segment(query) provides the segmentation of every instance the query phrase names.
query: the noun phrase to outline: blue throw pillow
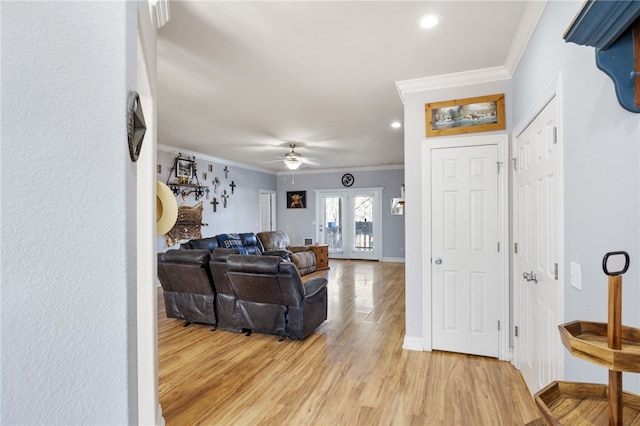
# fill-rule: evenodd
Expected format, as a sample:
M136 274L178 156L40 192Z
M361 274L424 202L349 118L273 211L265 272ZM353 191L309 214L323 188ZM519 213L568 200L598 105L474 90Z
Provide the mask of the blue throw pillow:
M238 234L221 234L216 237L220 245L222 248L237 249L240 254L248 254L247 250L243 247L242 242Z

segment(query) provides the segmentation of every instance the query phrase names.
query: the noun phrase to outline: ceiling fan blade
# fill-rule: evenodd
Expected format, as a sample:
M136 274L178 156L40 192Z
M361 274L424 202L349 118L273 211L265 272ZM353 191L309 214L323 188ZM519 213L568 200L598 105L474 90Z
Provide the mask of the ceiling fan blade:
M312 166L319 166L319 163L315 161L303 157L299 160L304 164L306 164Z

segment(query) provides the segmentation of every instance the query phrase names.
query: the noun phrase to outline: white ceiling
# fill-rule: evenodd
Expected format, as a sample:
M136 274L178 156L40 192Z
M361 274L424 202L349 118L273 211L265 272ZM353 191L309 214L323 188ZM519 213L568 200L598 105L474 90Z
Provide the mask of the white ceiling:
M297 145L296 151L315 163L301 168L325 169L403 164L403 129L391 129L390 122L403 119L403 106L395 82L502 66L507 62L527 5L524 1L310 1L259 2L178 0L170 2L170 21L158 32L158 144L276 171L287 170L281 160L292 142ZM428 13L438 14L441 23L432 30L420 29L419 18Z

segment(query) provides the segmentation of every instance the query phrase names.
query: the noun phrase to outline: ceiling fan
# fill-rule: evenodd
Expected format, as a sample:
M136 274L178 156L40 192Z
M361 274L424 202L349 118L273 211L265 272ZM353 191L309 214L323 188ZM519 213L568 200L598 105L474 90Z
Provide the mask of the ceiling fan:
M291 148L291 151L286 153L283 157L278 156L279 159L275 160L265 161L264 163L284 162L285 165L289 170L294 171L304 164L312 166L316 166L319 164L306 157L303 157L300 153L295 151L297 144L293 143L289 143L289 147Z
M297 170L301 166L302 162L301 154L295 152L296 144L290 144L291 152L286 153L284 158L284 162L288 169L293 170Z

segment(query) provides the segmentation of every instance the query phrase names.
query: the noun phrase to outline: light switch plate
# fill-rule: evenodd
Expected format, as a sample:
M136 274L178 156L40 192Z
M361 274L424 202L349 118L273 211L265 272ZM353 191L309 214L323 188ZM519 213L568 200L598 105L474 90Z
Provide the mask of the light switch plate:
M581 265L574 262L571 262L570 269L570 279L571 285L575 288L579 290L581 290Z

